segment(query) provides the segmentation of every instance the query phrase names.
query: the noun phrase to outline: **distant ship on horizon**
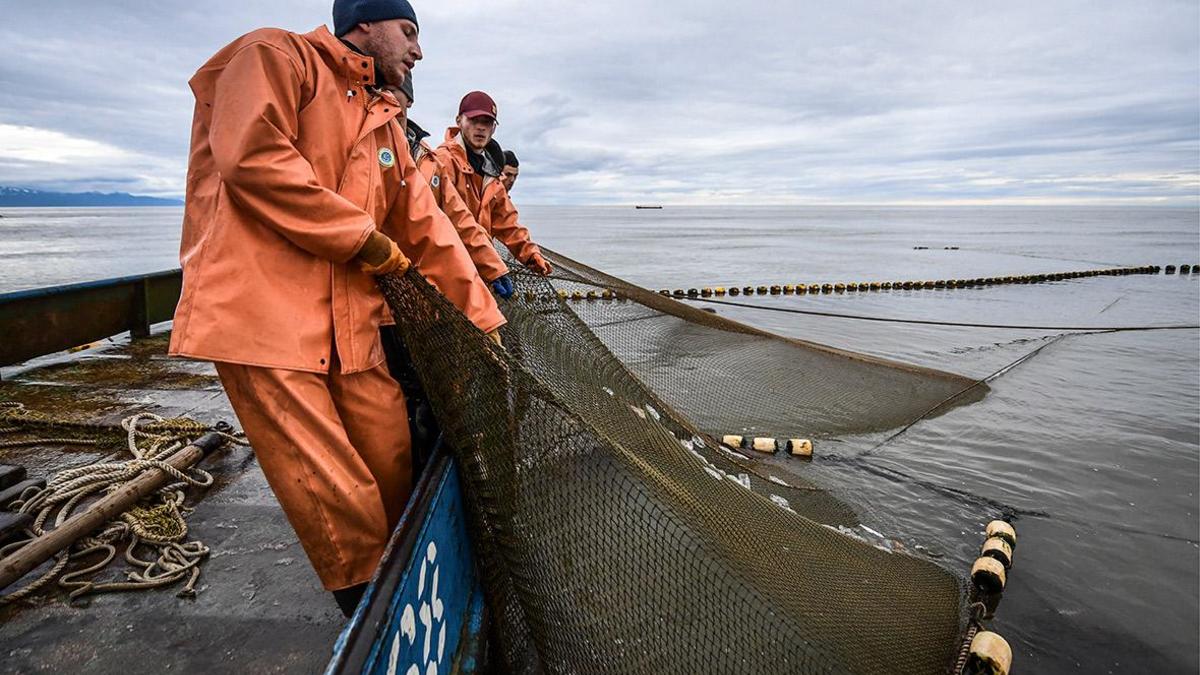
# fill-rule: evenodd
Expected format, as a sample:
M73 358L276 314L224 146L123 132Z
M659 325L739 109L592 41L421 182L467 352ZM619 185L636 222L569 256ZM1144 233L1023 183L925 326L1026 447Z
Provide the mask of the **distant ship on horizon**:
M635 209L644 210L651 209L656 210L660 210L664 208L662 205L635 205Z

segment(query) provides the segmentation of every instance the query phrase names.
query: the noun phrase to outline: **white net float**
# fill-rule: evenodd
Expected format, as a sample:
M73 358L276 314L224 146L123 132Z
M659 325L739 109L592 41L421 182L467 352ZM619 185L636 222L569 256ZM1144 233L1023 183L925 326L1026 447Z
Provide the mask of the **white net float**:
M786 444L786 449L792 456L807 457L813 456L813 445L811 441L807 439L789 439Z
M751 447L755 450L760 452L774 454L777 450L777 446L775 438L763 437L757 437L753 439Z
M1011 569L1013 560L1013 550L1006 540L996 537L991 537L985 541L981 548L981 555L994 558L1003 564L1006 569Z
M1000 520L994 520L989 522L986 528L986 534L988 538L996 537L1005 540L1011 548L1015 549L1017 542L1017 533L1011 524Z
M963 670L964 674L968 673L980 675L1006 675L1010 672L1012 661L1012 651L1010 645L998 634L988 631L981 631L973 638L969 648L969 655L967 663Z
M1004 565L993 557L984 556L977 559L972 566L971 577L977 588L986 593L999 593L1004 589L1006 582L1006 573Z

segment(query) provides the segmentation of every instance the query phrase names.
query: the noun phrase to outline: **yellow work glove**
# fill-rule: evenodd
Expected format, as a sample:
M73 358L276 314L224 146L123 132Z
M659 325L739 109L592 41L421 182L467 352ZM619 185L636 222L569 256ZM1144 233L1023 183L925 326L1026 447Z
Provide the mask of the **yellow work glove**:
M358 253L356 258L363 272L374 275L381 275L394 272L401 275L406 272L411 264L409 259L402 252L396 242L378 231L373 231Z
M497 345L503 347L503 345L499 331L499 328L486 334L490 339L494 341Z
M553 271L552 267L539 252L534 252L525 263L527 267L544 276L549 276Z

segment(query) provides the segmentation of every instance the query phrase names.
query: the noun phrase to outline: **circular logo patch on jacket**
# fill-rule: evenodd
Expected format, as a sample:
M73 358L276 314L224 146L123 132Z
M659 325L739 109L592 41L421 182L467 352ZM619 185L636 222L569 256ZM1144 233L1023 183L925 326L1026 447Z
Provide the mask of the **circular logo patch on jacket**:
M431 177L431 187L435 189L440 186L440 177L436 174Z
M381 166L388 168L395 166L396 161L395 156L392 150L388 148L381 148L378 153L378 159Z

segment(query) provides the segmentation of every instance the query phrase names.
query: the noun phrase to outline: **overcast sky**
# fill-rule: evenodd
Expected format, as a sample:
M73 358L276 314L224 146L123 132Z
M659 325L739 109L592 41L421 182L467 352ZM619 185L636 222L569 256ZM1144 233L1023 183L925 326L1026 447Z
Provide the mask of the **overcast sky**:
M499 103L498 140L523 160L517 203L1139 203L1196 205L1200 195L1200 2L1183 0L968 3L956 1L728 2L685 0L586 2L551 0L415 0L425 58L416 68L413 118L440 139L466 90L490 92ZM186 80L210 55L239 34L267 25L303 32L330 21L329 0L0 1L0 185L59 190L113 190L178 197L183 191L192 102Z

